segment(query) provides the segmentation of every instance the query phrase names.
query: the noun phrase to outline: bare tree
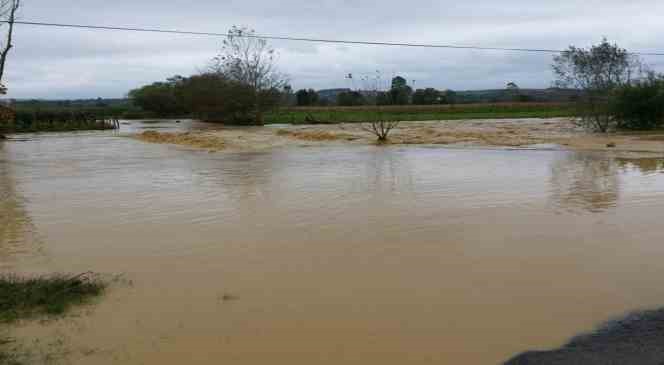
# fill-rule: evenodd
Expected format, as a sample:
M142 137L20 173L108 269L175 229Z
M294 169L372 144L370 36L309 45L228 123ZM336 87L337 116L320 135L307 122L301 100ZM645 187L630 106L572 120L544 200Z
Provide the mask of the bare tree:
M264 111L278 105L281 93L288 84L287 77L277 70L277 59L278 55L275 49L270 46L266 40L257 35L254 30L244 27L233 26L228 32L219 55L212 60L210 71L252 88L255 94L254 103L254 116L255 122L261 124Z
M606 132L616 123L609 110L609 96L615 89L628 84L643 74L643 67L638 57L604 39L600 44L593 46L589 49L577 48L571 45L569 49L554 57L553 70L557 78L555 86L565 88L574 88L582 91L582 96L579 100L577 115L584 126L600 132Z
M364 85L364 92L368 94L368 99L375 108L375 111L371 121L366 124L363 124L362 129L375 135L380 143L387 142L390 132L399 125L399 121L391 120L386 117L386 113L383 113L381 106L381 101L389 101L393 100L387 92L382 90L382 86L384 83L381 71L376 71L375 75L361 78Z
M257 90L280 89L287 85L287 78L277 70L276 63L278 55L275 49L270 46L265 39L259 37L254 30L244 27L233 26L228 32L227 37L223 44L220 54L213 59L212 71L223 74L231 79L250 86Z
M3 83L3 79L6 62L9 53L13 46L13 31L16 18L16 14L21 4L21 0L0 0L0 22L0 30L5 31L4 27L6 27L6 35L3 43L0 43L0 94L5 94L7 90Z

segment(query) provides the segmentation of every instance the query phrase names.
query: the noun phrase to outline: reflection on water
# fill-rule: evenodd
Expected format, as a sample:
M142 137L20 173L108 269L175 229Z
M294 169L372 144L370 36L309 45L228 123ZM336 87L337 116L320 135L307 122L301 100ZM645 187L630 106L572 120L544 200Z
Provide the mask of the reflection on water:
M573 211L579 209L595 212L600 212L615 206L620 194L620 183L618 167L614 160L605 157L586 154L569 153L552 163L551 172L552 198L555 204L564 209Z
M632 170L637 170L644 174L651 174L660 173L664 172L664 159L660 158L633 158L629 159L625 158L619 158L615 160L617 165L623 169Z
M13 264L18 257L23 255L34 256L39 252L39 248L34 237L34 228L30 219L25 210L23 199L16 190L16 184L12 176L12 167L3 143L0 141L0 270Z
M476 364L499 363L527 349L556 348L573 335L626 311L664 305L663 229L659 229L664 201L664 175L599 155L554 151L465 150L375 147L283 149L258 153L209 153L141 142L101 132L81 136L45 135L21 143L6 143L0 166L3 193L20 203L2 209L14 224L2 232L40 231L52 271L122 273L135 284L132 288L113 288L89 314L65 323L27 324L15 330L20 338L67 338L72 364L208 364L222 361L234 364ZM220 301L227 293L238 300ZM17 268L30 271L21 261ZM18 242L21 234L9 234Z

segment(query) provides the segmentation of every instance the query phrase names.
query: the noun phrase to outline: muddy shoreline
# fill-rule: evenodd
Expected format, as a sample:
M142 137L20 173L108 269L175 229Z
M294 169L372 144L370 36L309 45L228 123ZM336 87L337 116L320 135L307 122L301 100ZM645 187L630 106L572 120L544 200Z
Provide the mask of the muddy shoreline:
M624 157L658 157L664 155L664 131L644 132L627 132L604 134L590 133L575 125L573 121L567 118L554 118L550 119L506 119L404 122L391 133L389 145L432 145L456 148L485 148L489 147L543 149L559 148L580 151L604 151ZM257 151L288 147L344 146L353 145L364 146L376 144L376 139L359 124L355 123L315 125L273 125L262 127L224 127L218 130L163 133L149 131L131 136L147 142L156 143L175 144L214 151Z

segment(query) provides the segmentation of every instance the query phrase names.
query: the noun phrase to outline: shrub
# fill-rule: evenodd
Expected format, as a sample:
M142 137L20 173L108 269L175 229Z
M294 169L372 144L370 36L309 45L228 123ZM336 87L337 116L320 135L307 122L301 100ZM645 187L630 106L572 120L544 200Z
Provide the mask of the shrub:
M586 49L570 46L569 49L554 57L553 69L557 79L555 83L560 88L572 88L582 91L582 95L577 101L577 116L581 125L598 132L606 132L619 126L611 108L612 95L615 90L630 84L634 78L639 76L642 70L641 63L638 57L604 39L601 43Z
M183 81L179 95L182 104L200 119L210 121L221 121L232 124L263 124L263 114L278 105L281 96L279 91L275 89L258 90L248 85L230 79L221 74L207 73L190 77Z
M664 125L664 77L651 75L645 80L633 83L624 86L616 90L612 98L611 108L611 112L617 122L617 127L625 129L642 130L654 129Z
M357 106L365 104L365 99L363 95L359 92L355 91L349 91L347 92L342 92L337 95L337 105L342 106Z

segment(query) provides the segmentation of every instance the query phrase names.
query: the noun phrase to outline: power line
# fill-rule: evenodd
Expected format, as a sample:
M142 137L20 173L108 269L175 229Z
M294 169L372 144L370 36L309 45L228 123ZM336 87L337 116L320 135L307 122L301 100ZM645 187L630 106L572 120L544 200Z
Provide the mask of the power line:
M473 50L502 51L538 53L560 53L565 51L550 49L524 48L487 47L475 46L453 45L435 44L390 42L341 40L318 38L278 36L251 34L244 34L237 37L277 40L339 44L404 47L427 48L460 49ZM125 31L187 35L207 36L216 37L230 37L227 33L206 32L171 30L154 28L132 27L109 26L76 24L21 21L15 21L15 24L37 26L68 28ZM660 53L640 52L633 52L632 54L643 56L664 56L664 52ZM2 21L1 23L7 23L7 21Z

